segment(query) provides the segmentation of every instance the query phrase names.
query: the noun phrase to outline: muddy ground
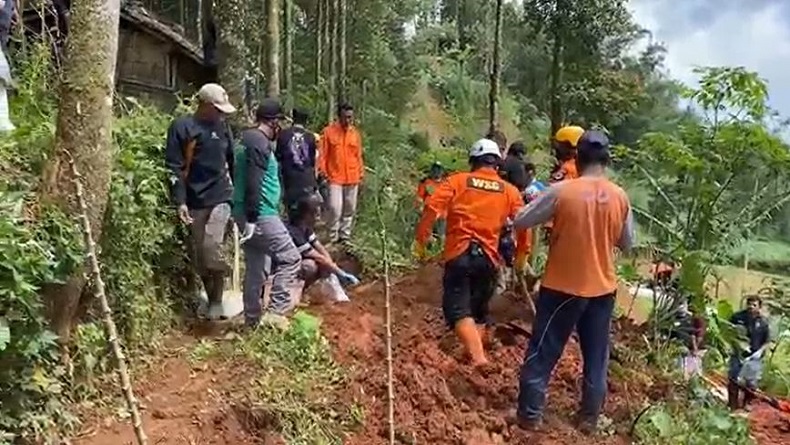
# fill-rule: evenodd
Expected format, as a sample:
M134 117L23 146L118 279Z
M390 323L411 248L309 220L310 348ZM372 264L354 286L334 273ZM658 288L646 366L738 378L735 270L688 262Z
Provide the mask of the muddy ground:
M506 420L513 412L517 391L517 376L527 338L522 333L504 326L507 321L529 319L528 308L514 297L503 297L493 303L492 312L498 324L489 347L493 370L485 376L465 366L462 353L443 323L440 308L440 270L438 266L427 267L392 282L396 439L401 444L457 444L468 445L519 444L569 445L583 444L628 444L627 432L634 414L652 397L666 396L667 385L649 375L649 370L634 372L632 364L613 365L606 415L612 422L607 435L592 440L578 434L570 424L577 401L578 381L581 371L578 347L572 340L554 374L547 399L545 432L527 434L509 425ZM184 358L186 348L181 346L136 388L145 406L145 424L152 444L175 445L241 445L274 442L246 426L241 410L233 405L232 396L255 372L232 363L213 361L196 370ZM323 319L323 329L333 346L336 359L351 371L350 384L337 395L350 404L355 403L365 408L365 422L363 428L344 442L349 445L373 445L386 443L388 433L387 410L387 383L383 286L379 283L363 285L351 292L352 303L343 305L317 304L310 309ZM762 445L790 443L790 418L764 406L757 406L752 413L755 436ZM75 442L84 445L121 445L133 443L134 437L130 426L108 418L92 420ZM636 340L631 326L615 335L620 346ZM188 337L177 342L190 342Z

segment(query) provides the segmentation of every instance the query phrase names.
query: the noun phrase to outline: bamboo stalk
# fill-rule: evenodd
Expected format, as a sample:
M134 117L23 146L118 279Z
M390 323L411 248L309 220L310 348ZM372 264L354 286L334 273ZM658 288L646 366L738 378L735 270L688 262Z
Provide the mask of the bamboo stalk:
M96 245L93 237L80 174L77 169L73 158L69 155L69 160L76 190L76 195L80 210L80 219L82 220L84 241L95 287L95 293L100 302L103 322L108 339L112 347L113 354L117 361L117 372L121 382L122 390L130 412L134 430L139 445L148 445L148 440L143 428L142 421L133 391L125 356L124 356L115 324L105 291L105 285L102 278L99 263L96 252Z
M394 445L395 443L394 395L393 361L392 346L392 323L391 304L390 281L389 274L390 264L387 229L383 218L381 196L383 189L377 198L377 211L381 228L382 255L384 270L385 315L386 337L387 382L388 412L389 444Z

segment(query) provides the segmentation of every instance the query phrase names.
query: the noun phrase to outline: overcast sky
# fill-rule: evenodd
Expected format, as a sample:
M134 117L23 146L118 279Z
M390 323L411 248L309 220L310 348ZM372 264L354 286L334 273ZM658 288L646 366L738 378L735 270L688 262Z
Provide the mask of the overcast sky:
M692 85L695 79L691 71L696 66L745 66L748 70L756 71L768 81L771 105L785 117L790 117L790 0L631 0L630 6L638 23L652 31L655 40L666 43L668 51L666 64L672 76Z

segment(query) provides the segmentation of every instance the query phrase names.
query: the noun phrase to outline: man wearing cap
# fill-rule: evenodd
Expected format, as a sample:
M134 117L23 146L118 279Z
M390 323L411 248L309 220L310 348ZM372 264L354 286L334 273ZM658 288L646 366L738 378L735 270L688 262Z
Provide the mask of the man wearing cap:
M597 131L586 131L579 140L576 161L581 177L560 182L549 188L515 217L514 225L519 228L535 227L553 218L554 226L550 236L548 258L536 305L536 316L520 376L520 391L518 399L517 422L522 428L535 429L541 425L546 392L551 374L573 330L577 329L584 363L581 405L577 415L578 427L585 433L594 433L606 394L610 323L614 306L617 278L615 272L615 247L625 251L632 248L634 233L631 209L627 194L604 176L605 170L610 161L608 137Z
M349 242L356 210L359 187L364 175L363 151L361 134L354 124L354 109L349 103L343 103L338 106L337 119L324 129L320 139L321 143L319 162L319 171L328 183L328 203L330 218L328 222L330 234L330 242Z
M302 198L317 195L316 164L317 143L314 134L305 129L309 118L309 112L296 108L292 112L293 122L292 126L280 132L277 139L277 148L276 153L280 168L286 208L290 211Z
M231 182L234 168L233 137L224 117L235 112L235 107L230 104L226 91L218 84L206 84L198 91L198 107L194 115L181 117L173 121L168 131L166 146L166 166L170 172L171 193L181 221L190 226L194 250L193 257L197 271L202 280L209 302L208 319L222 318L222 297L225 276L228 271L228 266L223 257L222 247L227 224L230 218L233 189Z
M500 178L496 170L501 158L500 147L493 140L481 139L472 146L469 153L471 171L453 174L443 181L426 203L415 233L415 249L418 256L423 256L434 222L438 217L446 215L446 233L443 257L444 263L443 292L442 302L444 317L449 328L453 329L468 354L473 367L485 367L489 363L484 350L485 339L487 332L489 302L493 295L497 273L502 261L498 248L500 234L508 219L513 218L524 203L517 189Z
M281 191L278 163L274 153L280 121L284 116L279 101L267 97L256 110L257 126L244 131L241 136L241 146L236 152L237 173L235 177L234 216L243 231L240 239L245 253L245 273L243 285L243 296L245 324L250 327L255 327L262 322L280 327L287 326L287 316L297 303L301 295L301 288L298 276L301 266L301 257L279 214ZM270 263L273 268L273 277L268 306L264 315L260 302Z

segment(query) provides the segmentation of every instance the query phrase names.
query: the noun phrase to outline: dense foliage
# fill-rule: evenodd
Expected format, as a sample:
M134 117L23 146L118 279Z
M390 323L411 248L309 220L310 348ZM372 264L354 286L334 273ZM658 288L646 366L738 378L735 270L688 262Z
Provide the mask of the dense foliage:
M725 320L734 308L711 300L710 283L717 265L742 260L750 241L760 239L776 252L774 241L790 239L790 225L784 217L789 211L788 148L773 132L772 114L766 105L767 85L755 74L739 68L707 68L700 72L701 84L690 90L666 77L662 64L666 49L649 41L642 51L633 51L650 34L634 23L621 0L560 1L529 0L504 4L503 88L499 98L498 127L512 140L523 139L545 178L549 157L547 143L551 129L568 122L603 127L619 145L616 174L633 199L643 241L684 261L683 288L708 315L713 341L724 352L738 339L728 331ZM426 166L437 159L454 171L466 168L466 146L485 132L494 38L494 2L479 0L349 0L348 5L346 99L355 105L364 140L367 169L354 245L370 272L380 266L382 229L386 230L387 248L396 266L408 266L414 220L414 189ZM42 315L41 285L66 278L82 260L83 249L75 221L37 202L37 181L52 152L56 97L52 87L61 80L50 64L49 46L29 45L12 59L19 84L12 106L17 132L0 138L0 394L0 444L14 436L40 438L75 421L66 408L67 403L93 397L110 364L107 345L90 303L84 307L68 361L63 359ZM192 292L181 232L168 205L161 158L163 135L172 116L129 99L119 110L113 131L116 153L101 245L101 261L108 294L128 352L138 356L154 346L178 319L175 315ZM286 26L295 38L292 67L294 103L312 110L314 131L327 122L328 63L315 57L326 28L318 18L318 0L297 1L295 19ZM701 444L707 431L744 438L744 425L717 409L708 399L689 394L697 409L691 415L671 406L649 417L649 433L667 439ZM217 17L238 22L231 34L253 98L262 96L266 74L263 30L265 11L252 3L222 0L217 7L236 5ZM314 336L300 338L298 329L280 339L252 338L241 346L251 361L263 362L278 380L286 373L277 370L302 368L304 359L333 375L335 366L325 360L325 346ZM785 305L773 310L780 342L770 358L765 387L786 393L790 387L783 371L790 358ZM198 1L147 1L151 9L182 21L190 37L197 35ZM322 438L335 435L334 427L318 416L325 408L315 412L295 411L283 421L291 432L310 424ZM284 402L268 382L260 387L270 403ZM289 394L285 405L288 410L303 403L302 394ZM783 285L769 286L777 301L783 301ZM772 260L773 268L788 264L789 256ZM329 383L305 371L312 385ZM688 110L680 109L681 100L695 104ZM341 423L356 416L343 412ZM664 349L651 345L657 356Z

